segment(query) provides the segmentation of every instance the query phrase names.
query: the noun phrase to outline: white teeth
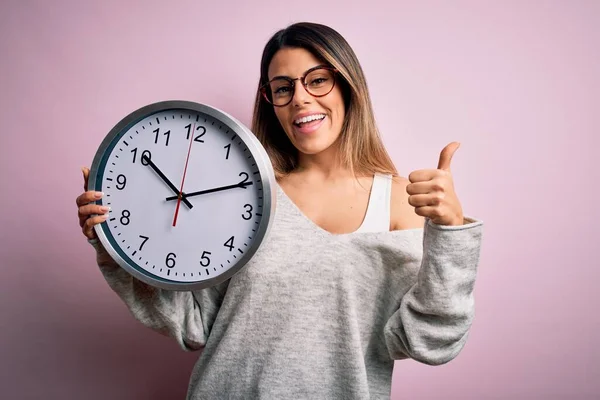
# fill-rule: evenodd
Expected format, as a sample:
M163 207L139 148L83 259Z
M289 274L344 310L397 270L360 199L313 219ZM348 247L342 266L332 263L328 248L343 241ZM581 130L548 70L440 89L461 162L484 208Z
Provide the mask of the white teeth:
M321 120L325 118L325 115L323 114L316 114L312 115L295 120L294 123L298 125L303 123L307 123L316 120Z

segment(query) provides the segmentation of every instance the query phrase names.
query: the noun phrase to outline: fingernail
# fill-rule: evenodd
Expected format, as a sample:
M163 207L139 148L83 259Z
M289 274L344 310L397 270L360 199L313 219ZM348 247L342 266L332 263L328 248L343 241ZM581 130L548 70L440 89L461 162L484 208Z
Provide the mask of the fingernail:
M95 192L94 194L95 198L99 198L98 199L102 197L103 197L104 193L102 192Z
M107 214L104 214L100 215L100 217L102 220L106 220L107 219L109 215Z
M107 213L109 210L110 212L110 207L106 206L101 206L101 208L100 208L102 212Z

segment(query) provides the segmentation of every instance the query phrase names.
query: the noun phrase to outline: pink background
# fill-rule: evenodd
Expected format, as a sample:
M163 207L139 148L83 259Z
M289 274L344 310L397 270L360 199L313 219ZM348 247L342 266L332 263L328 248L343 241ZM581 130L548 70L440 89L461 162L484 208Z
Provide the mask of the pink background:
M454 139L463 143L452 161L456 187L466 213L486 221L484 241L476 291L477 314L467 346L455 360L437 368L406 361L396 363L392 399L588 399L600 397L598 332L600 321L598 286L598 234L592 224L598 220L598 169L591 156L598 151L600 112L600 1L367 1L310 2L260 1L3 1L0 7L0 174L1 178L0 397L7 399L149 399L184 398L191 368L199 354L182 352L172 341L140 326L106 284L94 264L94 252L79 232L74 198L82 191L81 165L90 165L98 145L114 124L134 109L155 101L178 98L208 103L231 113L249 125L262 48L274 31L300 19L321 22L336 28L352 44L365 70L383 137L402 175L407 176L412 170L436 167L440 150Z

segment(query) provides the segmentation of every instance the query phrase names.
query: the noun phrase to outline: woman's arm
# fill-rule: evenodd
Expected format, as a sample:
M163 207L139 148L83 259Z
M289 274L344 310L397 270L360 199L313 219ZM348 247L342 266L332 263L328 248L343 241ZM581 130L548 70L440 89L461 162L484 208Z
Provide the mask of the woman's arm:
M386 343L390 356L394 359L411 358L429 365L438 365L443 364L455 358L464 346L475 314L475 309L473 292L479 260L482 237L483 222L470 218L465 219L466 224L455 226L436 225L426 217L423 240L423 255L416 281L402 299L399 308L388 321L384 330Z
M168 291L151 286L134 277L116 263L96 239L91 239L90 242L97 251L97 262L101 272L111 288L124 302L134 317L147 327L176 340L180 347L187 351L199 350L204 347L214 321L219 309L227 287L228 281L218 286L193 292L189 291Z

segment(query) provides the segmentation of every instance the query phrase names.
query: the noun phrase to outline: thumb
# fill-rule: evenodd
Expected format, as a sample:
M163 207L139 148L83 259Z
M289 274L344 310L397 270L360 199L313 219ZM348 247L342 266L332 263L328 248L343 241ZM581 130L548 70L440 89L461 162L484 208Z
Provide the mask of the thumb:
M456 151L460 146L460 142L453 142L449 144L441 151L437 169L444 170L450 172L451 161L453 156Z

